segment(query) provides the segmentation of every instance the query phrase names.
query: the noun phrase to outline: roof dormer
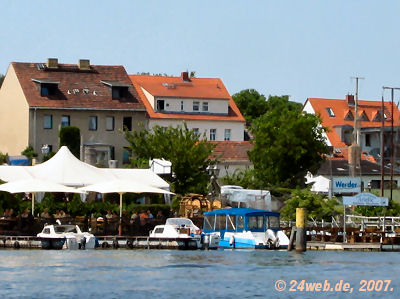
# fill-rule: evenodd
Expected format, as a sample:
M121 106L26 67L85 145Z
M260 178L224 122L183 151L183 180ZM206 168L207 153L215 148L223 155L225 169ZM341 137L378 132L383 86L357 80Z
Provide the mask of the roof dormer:
M349 109L344 118L344 120L349 121L353 121L354 119L354 117L351 111Z
M367 116L365 111L364 110L360 112L359 115L359 120L364 121L369 121L368 117Z
M123 82L117 81L109 81L103 80L100 82L110 87L111 89L112 99L120 99L126 97L127 97L130 85Z
M32 81L40 85L39 86L40 95L43 97L54 95L56 94L58 90L58 86L60 82L54 81L56 80L46 79L38 79L32 78Z

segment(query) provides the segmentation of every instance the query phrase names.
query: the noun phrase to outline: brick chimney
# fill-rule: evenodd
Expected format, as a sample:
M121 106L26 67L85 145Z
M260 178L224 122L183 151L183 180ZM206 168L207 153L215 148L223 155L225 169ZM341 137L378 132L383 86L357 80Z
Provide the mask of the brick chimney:
M86 59L80 59L78 63L78 66L80 70L90 70L90 60Z
M58 68L58 59L56 58L48 58L47 60L46 67L52 69Z
M355 104L354 95L349 94L347 95L346 96L346 101L349 107L350 106L354 106Z
M187 72L182 72L181 75L182 80L188 82L190 82L189 73Z

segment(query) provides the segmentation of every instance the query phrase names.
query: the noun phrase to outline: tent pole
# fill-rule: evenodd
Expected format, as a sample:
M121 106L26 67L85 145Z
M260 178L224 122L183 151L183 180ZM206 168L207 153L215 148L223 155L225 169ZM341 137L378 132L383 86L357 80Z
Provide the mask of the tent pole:
M33 217L34 215L34 205L35 197L35 193L32 193L32 208L31 211Z
M120 193L120 210L119 225L119 236L123 235L122 234L122 199L123 193Z

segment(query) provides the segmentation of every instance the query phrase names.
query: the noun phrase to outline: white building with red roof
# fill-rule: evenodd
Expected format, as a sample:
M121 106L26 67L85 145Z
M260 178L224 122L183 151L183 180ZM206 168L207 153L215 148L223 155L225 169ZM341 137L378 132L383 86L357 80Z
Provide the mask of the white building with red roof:
M163 127L182 125L183 121L187 123L188 128L197 131L200 135L206 134L207 140L216 141L244 141L245 120L221 80L217 78L197 78L189 77L187 72L183 72L180 77L144 75L129 75L131 81L138 93L146 109L148 116L148 127L151 128L157 125Z
M303 107L303 111L312 114L318 114L321 118L323 126L329 128L325 133L328 145L333 147L336 151L334 153L339 154L347 151L347 147L353 142L353 132L355 124L354 120L356 116L354 95L347 95L345 99L336 99L308 98ZM392 113L392 102L384 102L384 108L382 113L382 101L372 101L358 100L358 116L360 132L360 137L359 144L364 154L369 154L376 158L380 155L382 119L384 123L385 138L385 156L390 157L391 129L392 119L395 133L400 127L400 116L398 107L394 104ZM343 156L347 159L347 154Z

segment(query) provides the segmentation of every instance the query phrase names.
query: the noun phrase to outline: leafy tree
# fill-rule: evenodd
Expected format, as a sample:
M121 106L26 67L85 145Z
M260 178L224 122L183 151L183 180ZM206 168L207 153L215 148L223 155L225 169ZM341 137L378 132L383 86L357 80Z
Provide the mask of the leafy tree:
M251 129L254 136L254 147L249 153L249 158L253 162L255 171L256 178L262 183L262 187L278 185L292 187L302 184L304 180L304 176L307 171L315 172L324 158L324 154L328 153L328 148L324 141L323 132L323 127L321 127L319 117L315 115L299 113L295 107L289 103L287 97L275 97L271 102L271 109L253 122Z
M59 130L60 147L63 146L67 146L72 153L73 154L78 158L80 157L80 129L77 127L71 126L67 126L65 127L61 127L60 132Z
M3 74L0 74L0 89L1 87L5 77Z
M34 150L32 146L27 146L24 151L21 152L21 154L26 156L31 162L32 160L32 159L37 157L38 156L36 152Z
M282 219L289 220L296 220L296 208L305 208L307 212L307 217L320 220L323 219L327 221L331 221L331 217L339 214L342 208L339 203L336 199L328 199L324 196L319 194L314 193L306 189L301 190L297 189L292 192L291 198L285 201L285 206L281 209L281 213Z
M247 89L233 95L232 97L241 112L247 121L250 122L255 119L267 112L268 108L268 104L265 96L259 93L254 89Z
M44 162L52 158L56 153L51 151L51 152L48 153L43 155L42 162Z
M7 152L6 154L3 154L1 151L0 153L0 165L7 163L8 156Z
M400 204L392 200L389 200L389 203L387 207L362 206L358 206L354 208L355 213L360 215L369 217L382 216L384 215L389 216L399 216L400 214Z
M221 179L222 182L227 185L237 185L242 187L246 189L256 189L260 187L260 183L256 180L253 169L247 169L245 170L239 170L235 171L232 175L226 174L228 175Z
M124 131L125 138L129 142L133 160L138 159L146 159L163 158L172 162L172 168L173 176L171 179L174 192L180 194L185 194L190 192L205 193L209 179L206 169L211 162L208 157L209 157L215 145L209 143L199 138L201 137L193 131L188 129L185 123L184 126L172 127L165 128L158 126L154 127L151 131L143 130L131 132L127 130Z

